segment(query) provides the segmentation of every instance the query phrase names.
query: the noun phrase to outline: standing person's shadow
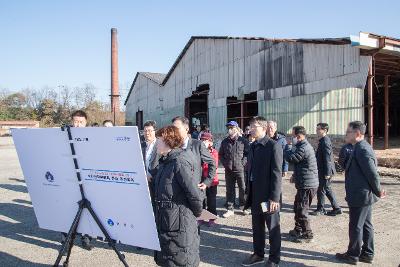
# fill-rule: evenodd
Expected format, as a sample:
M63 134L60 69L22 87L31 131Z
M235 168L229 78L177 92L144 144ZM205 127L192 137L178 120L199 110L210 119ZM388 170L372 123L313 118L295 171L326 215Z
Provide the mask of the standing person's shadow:
M49 264L44 264L36 263L21 259L15 256L9 254L5 252L0 251L0 266L8 266L29 267L33 266L38 267L53 266Z

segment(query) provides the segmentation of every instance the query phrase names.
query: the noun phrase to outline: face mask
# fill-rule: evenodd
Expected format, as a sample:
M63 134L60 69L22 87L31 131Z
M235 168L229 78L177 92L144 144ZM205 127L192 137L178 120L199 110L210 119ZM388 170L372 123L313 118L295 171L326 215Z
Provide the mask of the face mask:
M293 137L292 140L292 145L296 145L298 141L296 137Z

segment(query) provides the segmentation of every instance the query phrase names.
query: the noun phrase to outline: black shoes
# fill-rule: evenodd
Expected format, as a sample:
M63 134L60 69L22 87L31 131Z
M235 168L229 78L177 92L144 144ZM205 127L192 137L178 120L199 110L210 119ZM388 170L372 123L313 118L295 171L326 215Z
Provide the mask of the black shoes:
M254 253L255 254L252 254L249 258L242 262L242 266L250 266L255 265L261 263L265 262L264 261L264 258ZM274 265L269 265L272 266Z
M325 215L326 213L326 211L321 209L318 209L314 211L309 214L316 216Z
M87 236L82 236L81 240L82 248L90 251L94 246L91 243L91 238L90 238Z
M342 211L339 207L338 209L334 209L326 213L326 215L331 216L336 216L342 214Z
M373 256L369 256L365 254L361 254L359 258L359 261L362 262L372 264L373 262Z
M357 265L358 260L354 257L350 256L346 253L338 253L335 255L338 260L344 263L352 265Z
M291 230L290 229L289 234L292 238L293 237L297 238L301 236L301 232L295 229Z
M309 243L313 242L313 239L314 237L312 232L308 232L310 233L304 233L299 236L291 236L293 237L291 241L295 243ZM294 231L296 230L291 230Z
M273 262L269 260L268 260L266 264L264 265L267 267L279 267L279 264Z

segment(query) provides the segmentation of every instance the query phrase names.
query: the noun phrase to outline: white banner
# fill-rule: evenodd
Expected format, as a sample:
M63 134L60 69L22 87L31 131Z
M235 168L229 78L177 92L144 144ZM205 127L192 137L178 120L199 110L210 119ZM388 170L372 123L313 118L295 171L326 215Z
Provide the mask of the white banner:
M95 127L91 128L71 128L72 135L85 195L90 202L95 212L112 238L126 244L156 250L160 249L144 166L137 127ZM78 202L81 198L77 177L67 133L59 128L48 128L46 129L13 129L12 134L39 226L44 229L62 232L68 232L78 209ZM104 237L101 231L85 208L77 232L95 237Z

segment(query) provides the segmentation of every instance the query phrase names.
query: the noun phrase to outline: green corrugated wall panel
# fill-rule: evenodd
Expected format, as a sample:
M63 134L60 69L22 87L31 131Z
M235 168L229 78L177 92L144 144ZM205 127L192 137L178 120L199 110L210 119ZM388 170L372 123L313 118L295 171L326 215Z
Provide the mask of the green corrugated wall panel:
M212 132L218 134L222 134L226 132L225 123L226 125L227 115L227 108L226 106L223 106L219 107L210 107L209 110L209 120L210 128Z
M296 125L303 125L309 133L314 134L317 122L327 122L330 126L330 134L343 135L348 123L353 120L359 120L364 121L364 110L363 105L364 97L364 93L363 89L355 88L344 89L334 90L326 92L300 96L263 101L259 101L259 114L269 119L277 121L279 130L288 133L290 132L292 127Z
M161 113L158 111L148 113L144 113L144 121L151 120L157 121L156 122L158 127L162 127L171 124L171 119L176 116L183 116L184 114L183 107L179 106L177 106L172 108L166 109L164 109Z

